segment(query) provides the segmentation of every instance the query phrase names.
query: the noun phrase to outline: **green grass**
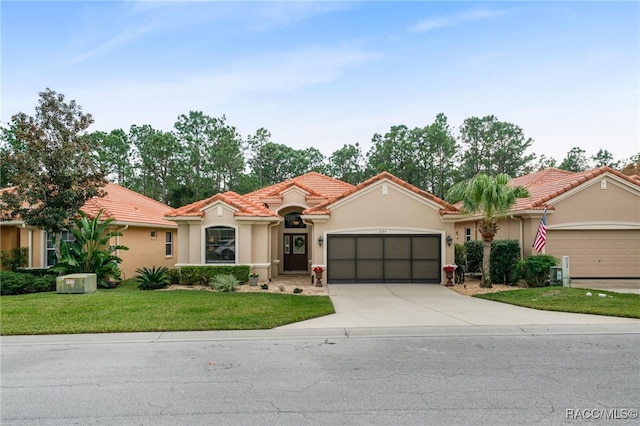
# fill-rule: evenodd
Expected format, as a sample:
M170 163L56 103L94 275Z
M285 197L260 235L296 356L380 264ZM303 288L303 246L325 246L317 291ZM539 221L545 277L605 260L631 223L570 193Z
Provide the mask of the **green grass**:
M269 329L274 327L334 313L334 308L328 296L306 296L252 293L221 293L205 291L143 291L136 289L135 284L126 283L117 289L109 290L101 289L91 294L70 294L44 293L16 296L0 296L0 334L7 335L98 333L165 331L238 330L253 329Z
M542 310L601 315L621 317L640 318L640 295L634 294L618 293L600 290L557 287L542 287L477 295L474 297ZM599 297L598 294L606 294L606 297ZM588 291L593 296L585 296Z

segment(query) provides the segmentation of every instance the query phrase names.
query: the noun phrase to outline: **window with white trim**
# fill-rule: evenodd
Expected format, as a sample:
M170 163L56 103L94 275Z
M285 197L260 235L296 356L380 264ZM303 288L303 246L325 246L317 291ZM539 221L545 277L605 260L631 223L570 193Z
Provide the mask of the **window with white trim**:
M471 228L465 228L465 241L470 241L471 239Z
M165 257L169 257L173 256L173 243L172 232L166 232L165 249Z
M235 263L236 257L236 248L235 244L236 234L236 229L229 227L218 226L214 227L206 228L205 245L205 263Z
M47 232L46 251L46 263L47 267L56 265L57 261L56 257L54 240L55 234L54 232ZM76 240L73 234L66 230L62 231L62 236L61 241L72 242Z

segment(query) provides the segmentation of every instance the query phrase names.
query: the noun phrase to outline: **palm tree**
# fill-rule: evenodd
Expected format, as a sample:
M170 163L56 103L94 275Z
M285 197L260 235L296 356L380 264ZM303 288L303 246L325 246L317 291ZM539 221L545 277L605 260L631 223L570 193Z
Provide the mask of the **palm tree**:
M507 211L514 206L518 198L525 198L530 196L528 190L522 186L512 187L508 185L511 179L507 174L500 174L494 177L483 174L479 174L467 182L460 182L452 187L447 194L446 201L453 203L462 202L462 212L469 214L481 213L483 217L478 228L483 238L483 262L481 287L491 288L490 267L490 259L491 243L499 229L498 220L504 217Z

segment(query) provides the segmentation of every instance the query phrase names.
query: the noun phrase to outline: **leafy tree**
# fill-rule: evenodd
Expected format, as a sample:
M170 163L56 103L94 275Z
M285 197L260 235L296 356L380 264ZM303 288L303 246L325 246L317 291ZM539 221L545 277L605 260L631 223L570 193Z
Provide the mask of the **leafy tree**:
M75 273L95 273L99 281L102 285L111 278L120 280L121 272L118 266L123 260L114 254L118 250L129 250L123 245L108 245L112 237L123 236L121 232L108 230L113 219L101 220L102 210L92 220L83 212L79 211L79 218L75 220L74 226L69 230L76 239L70 242L62 241L61 246L62 257L53 269L66 274Z
M518 198L530 197L528 190L522 186L513 187L509 186L510 178L507 174L500 174L494 177L483 174L479 174L470 180L460 182L452 187L447 194L447 201L454 203L462 202L462 209L465 213L472 214L478 213L482 215L478 229L483 237L483 262L481 287L491 288L490 261L491 244L499 228L498 221L505 216L506 212L514 206Z
M422 129L415 129L412 133L416 154L416 161L421 179L413 184L426 189L440 198L444 198L447 191L453 184L454 166L454 161L458 147L455 137L453 136L445 115L440 112L432 124Z
M520 176L534 157L533 153L525 156L525 152L532 144L534 140L525 137L522 129L515 124L499 121L495 116L491 115L482 118L472 117L465 120L460 128L460 141L462 145L463 151L460 157L461 167L458 179L467 180L480 173L495 176L502 173L512 176Z
M150 125L137 126L133 124L130 129L129 136L134 148L135 165L137 173L134 180L134 190L144 195L167 204L169 195L172 189L178 186L178 160L181 152L179 144L172 133L153 129Z
M522 174L528 174L540 171L549 168L556 168L556 161L554 158L546 157L544 154L540 156L535 164L525 167Z
M134 173L133 166L130 161L131 145L127 134L121 129L115 129L108 133L99 131L91 133L90 137L95 147L99 162L105 167L105 171L109 180L123 186L131 186Z
M379 134L375 134L372 139L372 146L367 154L367 162L366 175L374 175L382 171L386 171L410 183L415 183L418 179L418 171L416 165L416 156L412 139L411 129L404 125L397 125L391 127L389 131L383 136Z
M0 203L3 211L8 212L13 217L19 216L28 225L58 234L55 254L59 257L59 245L61 231L67 227L70 220L89 198L104 195L101 189L106 183L104 171L92 153L94 149L86 132L87 128L94 122L91 114L83 114L81 108L75 101L65 102L65 96L47 89L39 94L39 103L34 117L19 113L13 116L9 127L11 138L8 144L14 147L10 155L3 159L11 173L10 182L16 186L15 190L3 192Z
M624 161L623 160L623 164L627 164L622 168L621 172L626 175L636 175L640 174L640 153L639 153Z
M567 154L567 155L558 167L559 169L574 172L579 172L587 170L589 168L589 164L588 160L586 156L586 151L578 147L573 147Z
M328 160L327 173L331 176L335 178L354 185L358 184L364 180L364 158L359 144L346 144L341 148L332 153Z
M600 149L597 154L591 157L595 167L597 168L605 166L615 169L618 169L620 166L620 161L614 161L613 155L607 150Z

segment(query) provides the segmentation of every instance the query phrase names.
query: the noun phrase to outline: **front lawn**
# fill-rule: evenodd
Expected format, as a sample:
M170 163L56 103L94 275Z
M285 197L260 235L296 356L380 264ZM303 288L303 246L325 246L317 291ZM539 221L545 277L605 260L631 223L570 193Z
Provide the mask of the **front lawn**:
M543 287L539 288L522 289L515 291L506 291L495 293L479 294L474 297L506 303L531 308L543 310L590 314L623 317L640 318L640 295L636 294L617 293L608 291L560 287ZM602 293L605 297L598 296ZM591 296L586 295L591 292Z
M250 293L221 293L205 291L142 291L129 284L113 290L101 289L92 294L72 294L42 293L17 296L0 296L1 316L0 335L58 334L129 332L267 329L287 324L334 313L333 306L328 296L315 296L311 297L295 295Z

